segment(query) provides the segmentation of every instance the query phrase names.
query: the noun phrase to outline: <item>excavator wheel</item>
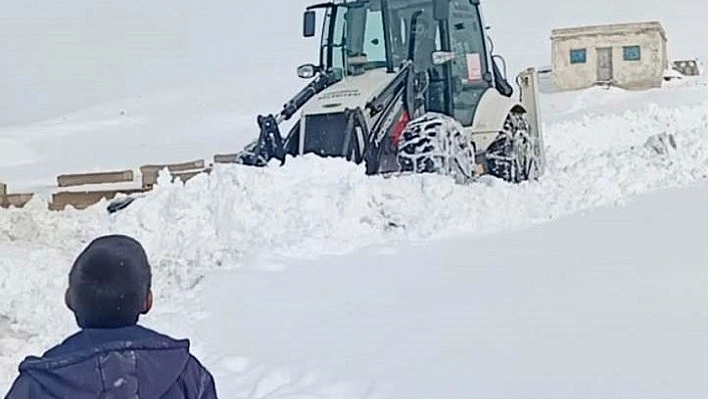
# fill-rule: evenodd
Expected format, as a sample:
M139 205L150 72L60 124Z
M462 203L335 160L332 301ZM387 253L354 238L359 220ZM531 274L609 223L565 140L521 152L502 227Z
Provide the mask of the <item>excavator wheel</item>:
M542 143L538 134L534 134L525 113L512 111L507 117L502 130L495 141L490 145L486 152L487 168L489 174L509 182L518 183L527 180L535 180L539 178L543 171Z
M401 140L398 145L398 159L402 172L423 173L435 173L450 176L460 183L468 182L474 177L475 165L475 151L474 146L457 121L445 115L434 113L428 113L411 121L403 132Z

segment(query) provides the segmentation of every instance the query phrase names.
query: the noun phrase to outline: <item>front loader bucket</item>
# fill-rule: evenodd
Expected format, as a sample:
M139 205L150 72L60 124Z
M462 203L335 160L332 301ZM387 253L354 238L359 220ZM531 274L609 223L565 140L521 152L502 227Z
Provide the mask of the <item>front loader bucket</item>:
M257 141L249 145L241 152L237 154L236 162L242 164L250 166L266 166L269 161L274 158L280 160L282 165L285 161L285 150L283 144L283 139L280 132L276 118L272 114L267 116L258 116L258 122L260 129L259 137Z

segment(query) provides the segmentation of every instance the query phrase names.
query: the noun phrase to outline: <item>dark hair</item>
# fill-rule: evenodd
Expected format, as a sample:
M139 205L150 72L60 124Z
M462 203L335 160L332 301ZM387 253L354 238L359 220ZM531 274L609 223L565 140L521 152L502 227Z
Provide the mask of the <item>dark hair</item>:
M79 326L83 328L119 328L136 324L151 286L151 269L145 251L140 243L134 239L123 235L108 235L96 239L89 244L76 259L69 274L69 301Z

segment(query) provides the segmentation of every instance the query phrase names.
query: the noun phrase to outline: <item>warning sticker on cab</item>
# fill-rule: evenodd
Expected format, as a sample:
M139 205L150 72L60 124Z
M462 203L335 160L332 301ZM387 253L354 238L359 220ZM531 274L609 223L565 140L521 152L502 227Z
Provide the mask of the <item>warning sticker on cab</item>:
M467 69L468 74L467 79L471 82L478 81L482 80L482 70L480 54L478 53L466 53Z

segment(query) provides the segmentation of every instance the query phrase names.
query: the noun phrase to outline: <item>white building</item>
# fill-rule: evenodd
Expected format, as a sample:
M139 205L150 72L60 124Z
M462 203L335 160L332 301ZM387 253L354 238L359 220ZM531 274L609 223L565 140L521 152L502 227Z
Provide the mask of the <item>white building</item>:
M666 33L659 22L637 23L594 26L552 30L552 38L553 81L556 90L572 90L585 88L598 84L610 84L629 89L644 89L661 86L664 72L669 68Z

